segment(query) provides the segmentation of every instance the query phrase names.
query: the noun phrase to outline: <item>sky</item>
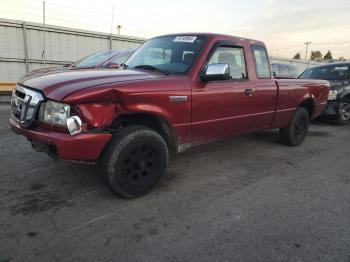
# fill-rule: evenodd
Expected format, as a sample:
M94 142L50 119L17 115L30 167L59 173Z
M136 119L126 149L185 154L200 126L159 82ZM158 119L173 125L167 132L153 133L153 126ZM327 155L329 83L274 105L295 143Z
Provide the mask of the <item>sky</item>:
M221 33L255 39L263 41L268 45L270 55L287 58L291 58L299 51L304 59L305 54L305 42L312 41L309 50L320 50L323 55L330 49L334 58L344 57L350 59L350 0L230 0L175 0L171 1L161 0L135 0L131 1L125 0L46 0L46 23L56 25L110 33L117 33L117 25L121 25L121 34L147 38L168 33L187 32L206 32ZM37 22L42 22L43 5L42 0L0 0L0 18L4 18Z

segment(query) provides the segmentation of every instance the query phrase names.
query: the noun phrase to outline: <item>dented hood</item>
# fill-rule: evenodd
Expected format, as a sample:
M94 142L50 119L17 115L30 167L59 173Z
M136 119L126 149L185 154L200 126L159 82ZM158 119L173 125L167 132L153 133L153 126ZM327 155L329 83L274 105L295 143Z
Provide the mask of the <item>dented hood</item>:
M79 70L56 72L58 71L42 73L26 76L19 81L19 84L41 91L46 97L53 100L60 101L68 95L74 92L91 87L113 83L152 79L163 78L164 75L152 72L135 70L99 69L100 70Z

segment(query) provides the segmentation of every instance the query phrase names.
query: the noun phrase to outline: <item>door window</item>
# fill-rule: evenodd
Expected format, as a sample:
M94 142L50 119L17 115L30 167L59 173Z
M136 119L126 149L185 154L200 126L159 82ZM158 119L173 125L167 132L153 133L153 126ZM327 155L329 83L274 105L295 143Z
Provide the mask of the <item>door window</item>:
M221 46L216 49L209 60L208 65L211 64L215 64L220 63L227 64L229 65L230 73L230 78L233 79L247 79L247 76L245 60L244 55L243 48L239 47L223 47Z

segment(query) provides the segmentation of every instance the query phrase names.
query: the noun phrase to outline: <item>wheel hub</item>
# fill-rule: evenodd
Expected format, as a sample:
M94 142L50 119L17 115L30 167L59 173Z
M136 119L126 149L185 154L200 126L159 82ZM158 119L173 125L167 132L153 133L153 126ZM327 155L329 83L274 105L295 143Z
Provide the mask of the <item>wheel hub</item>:
M155 151L151 147L147 146L141 146L132 150L128 153L126 155L123 168L123 179L129 184L136 185L144 183L152 180L154 172L154 168L156 167L157 163L157 159Z
M350 105L347 103L342 103L340 107L340 116L342 120L350 120Z
M146 164L146 160L145 158L141 156L142 157L139 157L134 161L135 167L141 170L143 170L145 168Z

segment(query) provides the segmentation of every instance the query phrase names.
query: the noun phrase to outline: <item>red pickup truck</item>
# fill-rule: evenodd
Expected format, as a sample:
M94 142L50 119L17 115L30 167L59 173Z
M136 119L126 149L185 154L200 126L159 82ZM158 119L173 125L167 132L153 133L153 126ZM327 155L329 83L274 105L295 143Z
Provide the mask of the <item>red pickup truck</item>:
M10 124L13 131L28 138L36 150L46 152L60 159L97 163L108 186L118 195L126 198L137 197L149 191L158 181L166 169L169 152L180 152L190 147L231 136L267 129L279 128L281 141L287 145L296 146L302 143L307 133L310 120L318 116L326 106L329 90L329 81L292 79L275 80L272 75L267 51L264 43L259 41L224 35L202 33L159 36L147 41L127 60L122 69L78 70L25 77L18 82L12 96Z

